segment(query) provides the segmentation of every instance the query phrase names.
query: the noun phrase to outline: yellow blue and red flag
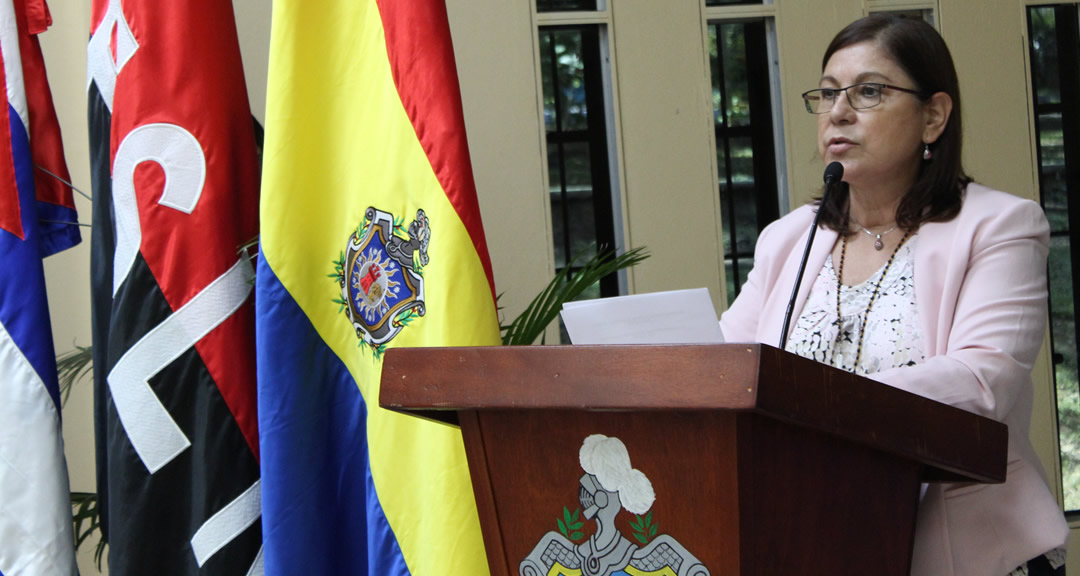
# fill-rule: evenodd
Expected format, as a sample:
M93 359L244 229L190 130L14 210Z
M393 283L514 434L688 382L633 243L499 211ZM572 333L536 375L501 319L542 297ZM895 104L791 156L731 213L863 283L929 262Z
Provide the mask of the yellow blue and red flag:
M282 0L274 2L261 204L261 255L256 277L259 435L262 458L264 559L266 574L477 575L488 571L460 432L455 428L378 408L382 353L391 346L497 345L498 331L492 276L472 177L447 16L442 0L330 0L316 3Z
M0 231L0 575L13 576L36 574L77 574L74 558L69 486L61 430L60 398L42 258L80 242L71 190L60 180L67 177L59 129L48 88L41 51L35 36L51 23L46 4L40 0L0 0L0 83L6 91L5 106L0 107Z

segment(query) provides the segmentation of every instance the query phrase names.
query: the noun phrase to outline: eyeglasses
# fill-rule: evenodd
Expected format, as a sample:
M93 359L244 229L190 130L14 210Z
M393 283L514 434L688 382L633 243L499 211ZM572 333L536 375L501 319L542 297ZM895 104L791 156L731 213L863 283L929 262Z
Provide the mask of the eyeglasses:
M808 91L802 94L807 111L813 114L824 114L831 111L840 92L845 92L849 105L854 109L867 109L877 106L881 102L883 90L887 88L915 95L922 99L926 97L924 92L881 83L859 83L843 88L823 88Z

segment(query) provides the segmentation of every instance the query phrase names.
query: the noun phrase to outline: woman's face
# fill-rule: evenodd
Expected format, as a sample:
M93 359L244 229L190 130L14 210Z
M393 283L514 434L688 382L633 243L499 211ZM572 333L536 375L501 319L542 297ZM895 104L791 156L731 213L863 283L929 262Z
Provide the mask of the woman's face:
M856 110L852 108L846 94L839 94L831 111L818 116L818 139L819 153L826 165L834 161L840 161L845 168L843 179L856 189L874 188L883 185L907 189L917 176L921 159L925 121L924 105L915 95L885 88L881 95L881 102L874 107ZM820 84L820 88L841 88L864 82L876 82L911 89L917 88L907 74L873 42L864 42L846 47L834 53L826 65Z

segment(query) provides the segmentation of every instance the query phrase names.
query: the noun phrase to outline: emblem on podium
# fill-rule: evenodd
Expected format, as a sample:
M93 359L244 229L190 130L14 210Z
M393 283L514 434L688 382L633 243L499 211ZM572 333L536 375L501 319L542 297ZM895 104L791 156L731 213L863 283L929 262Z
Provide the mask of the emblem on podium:
M545 534L519 566L519 576L710 576L709 570L677 541L667 534L657 534L657 524L653 524L651 508L655 500L654 488L644 473L632 468L628 451L620 439L597 434L586 437L579 452L579 460L585 473L579 480L579 501L585 519L595 522L595 532L578 545L573 542L586 537L578 530L584 523L564 509L564 518L558 521L560 531L551 531ZM621 534L614 521L623 508L638 516L632 523L634 541Z

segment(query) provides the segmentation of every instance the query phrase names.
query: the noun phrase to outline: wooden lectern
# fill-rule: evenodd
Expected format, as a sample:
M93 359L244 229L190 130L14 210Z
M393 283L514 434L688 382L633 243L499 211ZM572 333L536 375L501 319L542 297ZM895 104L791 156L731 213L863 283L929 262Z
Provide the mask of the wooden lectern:
M380 402L383 407L443 419L456 412L463 434L491 574L495 576L604 573L730 576L909 574L920 482L1002 482L1005 478L1007 431L1006 425L763 345L725 344L654 346L561 346L389 349L384 359ZM601 487L584 471L578 454L586 437L598 434L621 441L632 466L647 478L655 496L647 513L636 515L619 507L610 485ZM601 528L601 515L585 517L596 509L619 512Z

